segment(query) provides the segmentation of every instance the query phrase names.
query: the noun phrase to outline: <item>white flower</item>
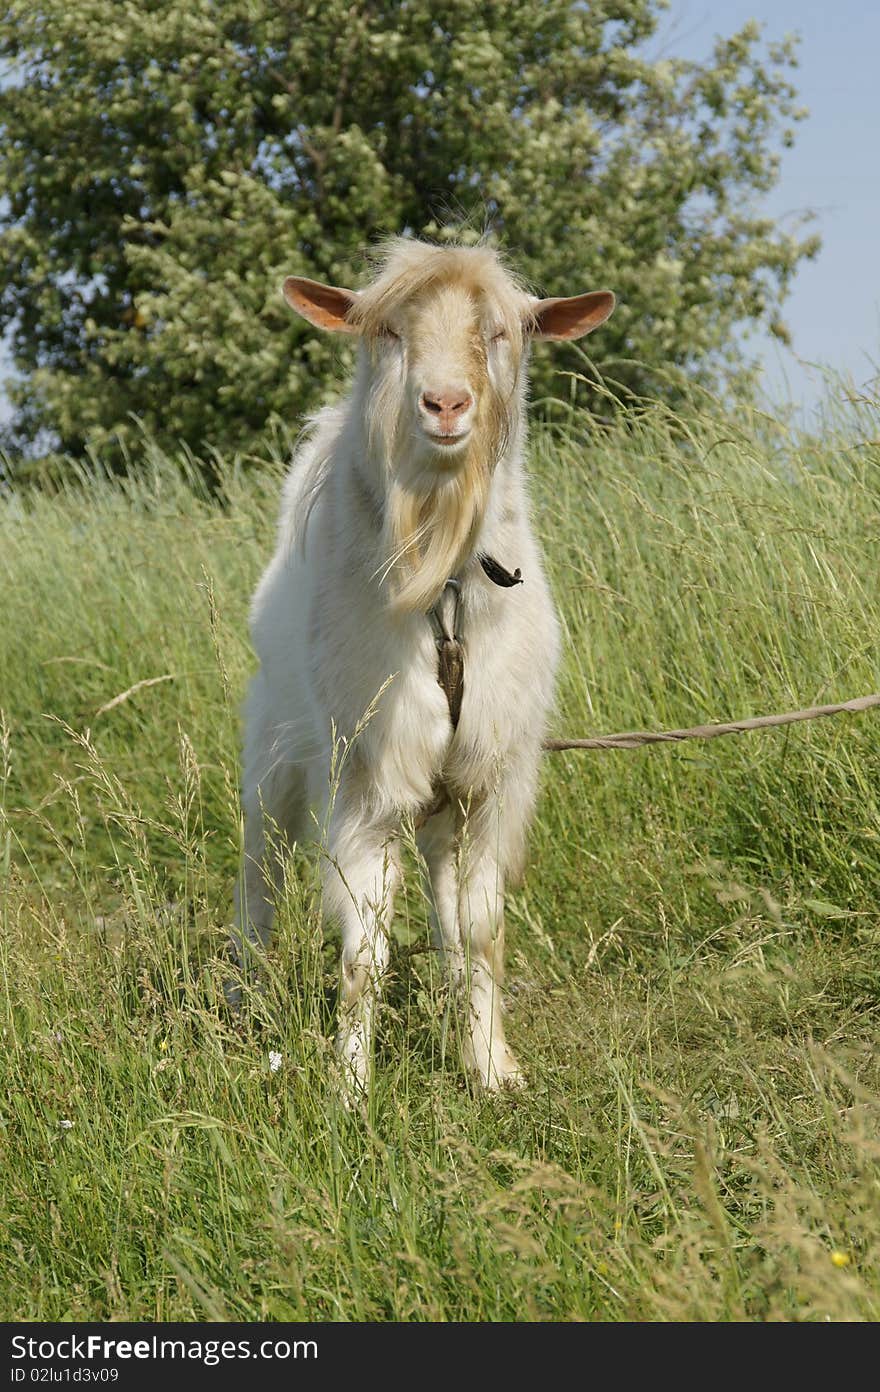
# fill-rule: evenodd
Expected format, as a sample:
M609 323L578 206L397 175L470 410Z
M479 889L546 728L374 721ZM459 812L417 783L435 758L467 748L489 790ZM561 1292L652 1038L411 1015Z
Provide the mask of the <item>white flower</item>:
M68 1130L72 1128L74 1124L71 1120L67 1119L61 1119L58 1123L61 1129Z
M275 1073L282 1067L283 1057L281 1053L276 1051L269 1051L269 1064L270 1072Z

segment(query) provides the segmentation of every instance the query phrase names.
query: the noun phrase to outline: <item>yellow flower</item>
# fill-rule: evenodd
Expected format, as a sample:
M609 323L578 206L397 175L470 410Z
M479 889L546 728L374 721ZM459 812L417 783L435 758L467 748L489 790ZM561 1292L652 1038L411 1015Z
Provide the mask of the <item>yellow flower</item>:
M837 1249L831 1252L831 1260L834 1266L841 1269L847 1267L851 1262L851 1257L847 1252Z
M168 1041L167 1037L160 1042L159 1047L159 1051L163 1053L167 1051L168 1045Z

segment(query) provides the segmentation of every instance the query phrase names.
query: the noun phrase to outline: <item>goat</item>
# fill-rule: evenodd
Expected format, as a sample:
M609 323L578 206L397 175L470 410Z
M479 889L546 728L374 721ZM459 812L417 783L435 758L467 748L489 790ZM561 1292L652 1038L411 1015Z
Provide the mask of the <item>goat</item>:
M609 290L541 301L529 295L490 247L435 246L403 237L388 242L377 277L360 293L294 276L284 281L286 303L313 326L359 337L356 373L349 398L316 414L285 483L277 547L252 600L252 635L260 666L246 701L243 797L246 849L236 899L235 949L240 958L269 939L275 898L283 880L284 845L306 837L310 808L327 831L324 912L342 926L342 964L337 1047L350 1087L364 1088L369 1078L376 1004L387 962L394 890L400 876L400 829L412 825L428 877L432 924L447 975L465 1001L463 1063L488 1090L520 1083L524 1077L504 1037L501 1008L504 885L521 870L559 647L557 620L530 520L524 470L526 367L530 339L576 339L604 323L616 303Z

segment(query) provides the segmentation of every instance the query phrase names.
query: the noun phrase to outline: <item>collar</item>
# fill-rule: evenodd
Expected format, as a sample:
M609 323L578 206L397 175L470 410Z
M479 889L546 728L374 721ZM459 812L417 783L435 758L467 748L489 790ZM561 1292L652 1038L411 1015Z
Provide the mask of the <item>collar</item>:
M438 682L446 696L453 732L458 726L464 689L464 641L462 629L462 585L458 577L449 577L438 599L428 612L427 616L432 627L438 652ZM491 556L480 553L478 558L483 571L494 584L507 589L524 582L519 567L511 573Z
M519 566L511 573L492 557L481 552L478 557L481 566L488 578L496 585L507 588L523 583L523 578Z

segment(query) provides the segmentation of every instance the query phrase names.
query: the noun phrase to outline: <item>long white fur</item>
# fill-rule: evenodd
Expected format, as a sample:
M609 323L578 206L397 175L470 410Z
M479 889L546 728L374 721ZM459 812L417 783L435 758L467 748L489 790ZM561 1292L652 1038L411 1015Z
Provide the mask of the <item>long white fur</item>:
M344 403L320 412L293 461L283 494L277 547L252 600L252 635L260 666L247 698L243 793L246 845L237 901L239 950L267 941L283 869L283 843L306 840L327 823L324 911L342 926L342 967L338 1048L351 1082L362 1086L369 1074L376 1000L388 958L388 930L400 868L399 833L405 818L417 819L443 785L450 802L417 833L429 878L435 933L447 971L464 1000L464 1062L489 1089L520 1081L522 1075L505 1039L501 1007L504 889L522 863L558 656L557 622L530 518L524 466L526 337L491 338L500 325L527 320L530 301L485 247L442 263L443 251L406 242L407 268L437 259L437 273L413 277L394 295L394 248L383 273L381 313L401 331L396 340L365 332L353 389ZM475 532L458 563L465 638L465 693L456 733L437 676L437 649L425 611L396 604L392 578L400 561L391 548L388 519L394 489L417 486L427 498L467 476L469 462L424 439L420 392L453 376L480 376L461 361L475 333L487 376L482 390L504 403L505 416ZM500 589L481 570L480 551L523 573L523 585ZM470 312L469 339L450 333L449 322ZM337 741L336 786L330 787L334 734ZM419 576L418 539L410 572ZM481 399L474 406L475 431L479 432Z

